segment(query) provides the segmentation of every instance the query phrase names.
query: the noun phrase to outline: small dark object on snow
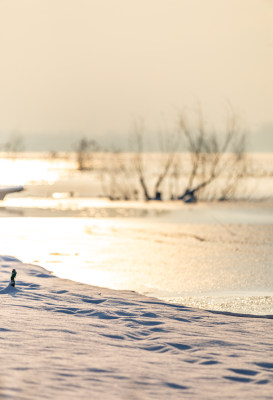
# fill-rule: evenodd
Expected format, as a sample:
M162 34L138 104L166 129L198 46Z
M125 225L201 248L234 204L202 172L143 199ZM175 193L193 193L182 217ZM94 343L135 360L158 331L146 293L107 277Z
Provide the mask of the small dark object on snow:
M15 278L17 274L16 270L14 269L13 268L11 276L11 280L10 285L14 287L15 285Z
M157 191L155 196L154 199L154 200L159 201L163 200L162 199L161 194L161 192Z

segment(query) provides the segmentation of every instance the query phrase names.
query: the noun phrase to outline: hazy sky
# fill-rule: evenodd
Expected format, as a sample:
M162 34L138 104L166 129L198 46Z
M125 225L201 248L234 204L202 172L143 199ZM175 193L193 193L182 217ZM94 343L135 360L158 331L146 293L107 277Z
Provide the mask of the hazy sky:
M22 133L27 148L35 149L69 149L76 137L85 135L96 138L104 143L114 144L126 139L134 119L141 115L151 129L157 128L164 119L170 127L174 126L179 110L193 107L199 101L208 120L218 126L224 120L226 104L229 100L249 131L250 149L273 151L273 0L0 0L0 133L3 137Z

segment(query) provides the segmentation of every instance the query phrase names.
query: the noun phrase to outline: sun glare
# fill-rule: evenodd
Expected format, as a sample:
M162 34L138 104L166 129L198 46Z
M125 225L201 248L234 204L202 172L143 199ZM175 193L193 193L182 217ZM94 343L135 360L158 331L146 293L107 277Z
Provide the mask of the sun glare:
M1 175L1 185L17 185L34 184L43 181L44 183L51 184L55 182L59 178L59 174L57 170L50 169L50 165L47 160L34 159L32 160L14 159L0 158L0 170L6 172Z

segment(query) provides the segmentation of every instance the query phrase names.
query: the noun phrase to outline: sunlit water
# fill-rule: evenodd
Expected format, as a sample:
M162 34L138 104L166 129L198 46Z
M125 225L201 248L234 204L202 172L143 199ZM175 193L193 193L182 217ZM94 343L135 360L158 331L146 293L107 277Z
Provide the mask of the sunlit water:
M23 193L7 197L0 207L1 225L1 253L16 256L25 262L41 265L58 276L89 284L116 289L133 290L171 302L209 309L259 315L273 315L273 211L272 203L201 203L194 205L186 205L179 202L175 203L112 202L84 197L68 197L69 189L74 190L73 181L79 190L88 177L85 173L83 177L69 167L65 170L59 164L52 168L52 163L42 160L41 165L36 161L37 171L33 172L37 180L31 185L31 170L24 167L30 178L27 183L30 189ZM22 171L18 172L21 180L16 181L13 169L14 180L9 184L24 184ZM18 160L11 164L18 171ZM71 173L73 177L67 184L67 175ZM18 285L20 281L20 271L18 271Z

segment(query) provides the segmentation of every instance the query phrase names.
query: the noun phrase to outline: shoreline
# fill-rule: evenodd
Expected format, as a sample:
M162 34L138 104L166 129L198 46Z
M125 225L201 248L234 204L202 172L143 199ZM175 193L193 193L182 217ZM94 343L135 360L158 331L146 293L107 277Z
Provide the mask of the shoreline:
M221 223L222 215L224 216L224 222L232 224L237 223L256 224L273 224L273 199L255 200L249 201L245 200L221 201L200 201L195 204L187 204L180 201L113 201L103 198L90 197L90 198L65 197L55 198L50 197L46 198L42 197L14 197L11 195L0 203L0 218L17 217L33 217L86 218L99 218L103 219L107 218L138 219L153 219L171 221L177 221L177 218L191 224L201 223L202 219L205 223L216 224ZM211 214L210 218L204 218L206 212L213 212L215 216ZM194 215L199 216L194 219Z

